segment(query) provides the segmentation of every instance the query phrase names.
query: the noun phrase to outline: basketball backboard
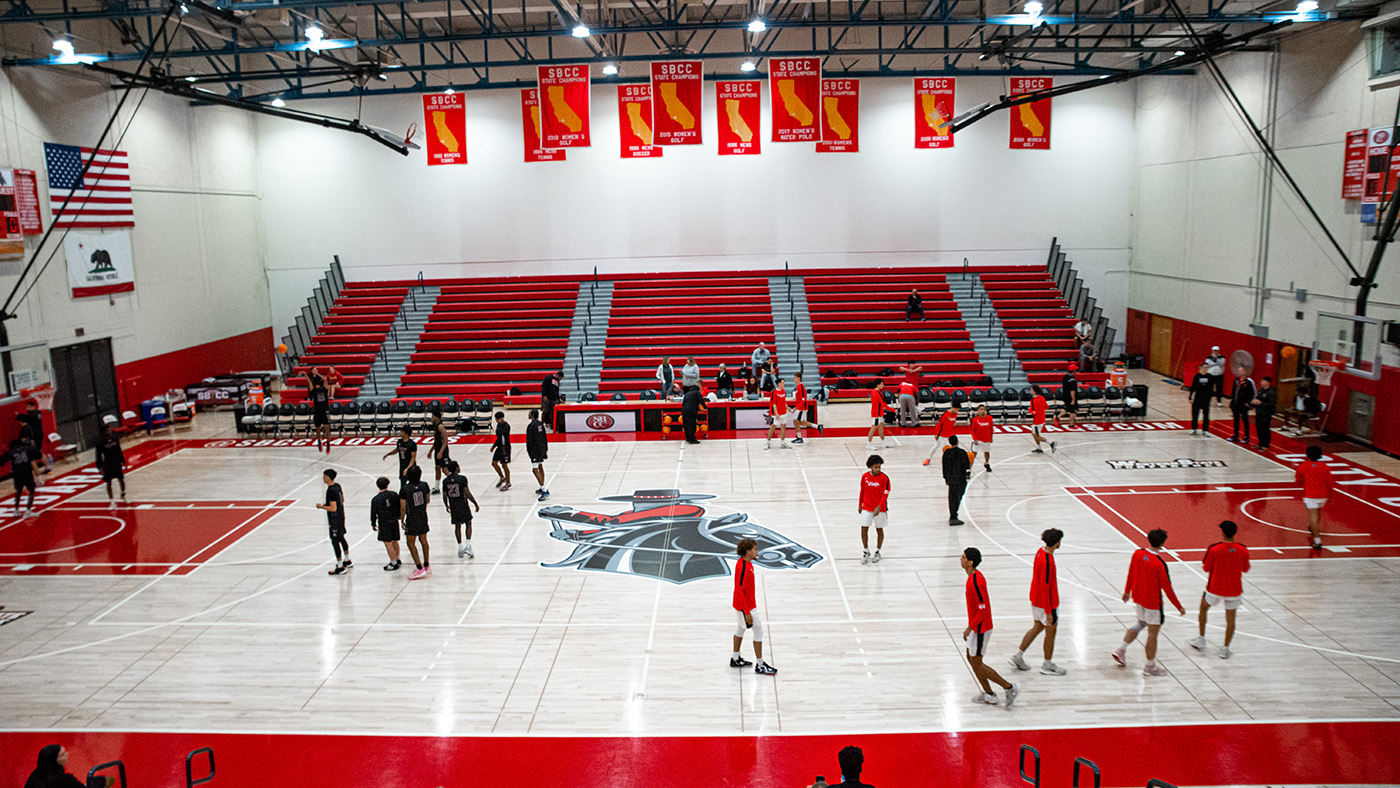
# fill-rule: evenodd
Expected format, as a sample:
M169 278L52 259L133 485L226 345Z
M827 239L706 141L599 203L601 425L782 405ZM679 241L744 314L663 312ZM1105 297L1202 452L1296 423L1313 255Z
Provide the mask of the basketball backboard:
M1368 379L1378 379L1380 372L1380 343L1384 321L1376 318L1320 312L1317 319L1315 339L1313 346L1314 358L1319 361L1336 362L1345 362L1344 372Z
M0 346L0 369L3 369L4 396L16 396L23 390L35 388L52 382L51 366L48 342L40 342L6 346Z

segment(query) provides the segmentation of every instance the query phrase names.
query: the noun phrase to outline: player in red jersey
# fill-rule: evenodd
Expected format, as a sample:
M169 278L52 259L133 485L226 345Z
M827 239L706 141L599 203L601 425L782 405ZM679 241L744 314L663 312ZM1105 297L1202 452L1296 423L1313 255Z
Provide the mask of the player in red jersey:
M867 451L873 451L877 448L872 441L878 429L881 443L878 448L883 448L884 432L884 412L896 410L883 399L884 382L880 379L871 392L871 412L872 424L867 435Z
M1306 447L1307 460L1295 470L1295 483L1302 485L1302 501L1309 514L1309 527L1312 549L1321 549L1320 531L1322 510L1333 492L1334 481L1330 470L1321 460L1323 455L1320 447L1316 445Z
M776 428L779 432L781 448L790 448L785 440L787 422L789 417L784 381L779 377L775 382L774 388L769 395L769 424L765 449L771 449L771 439Z
M754 539L744 538L736 546L736 552L739 557L735 567L735 578L732 604L737 616L737 626L733 641L733 650L730 667L741 668L753 664L740 656L744 633L748 629L753 629L753 646L757 662L754 667L756 673L767 675L776 674L776 669L764 661L762 651L764 633L762 621L757 610L755 580L752 562L757 558L757 543Z
M1125 653L1127 645L1134 641L1144 626L1149 630L1145 646L1147 664L1143 671L1144 675L1159 676L1168 672L1156 662L1158 632L1163 621L1162 594L1166 595L1182 616L1186 614L1172 587L1167 567L1160 554L1167 537L1166 530L1154 529L1147 534L1150 549L1139 549L1133 554L1122 600L1126 603L1131 598L1136 606L1137 622L1127 629L1123 643L1111 655L1118 665L1126 665Z
M993 436L993 418L989 415L986 405L979 405L975 415L971 420L971 427L973 440L971 451L975 463L975 455L981 452L984 457L984 469L988 472L992 471L990 464L990 452Z
M794 380L793 419L795 434L794 444L805 443L803 429L815 427L820 435L824 431L820 423L813 423L805 420L810 405L802 379L802 374L798 372L793 374Z
M1043 654L1044 658L1040 670L1041 674L1062 676L1068 672L1052 661L1057 630L1059 597L1056 566L1053 554L1060 546L1064 533L1059 529L1051 528L1042 533L1043 547L1038 551L1034 561L1032 581L1029 596L1032 607L1033 624L1023 637L1019 648L1008 661L1019 670L1026 671L1032 669L1024 660L1024 654L1039 634L1044 631Z
M890 485L889 477L881 472L883 461L881 455L872 455L867 458L866 464L869 471L862 476L858 504L858 511L861 521L861 538L863 549L862 564L877 563L881 560L881 551L884 535L884 528L888 520L887 514ZM873 526L877 532L877 547L872 559L869 548L868 530Z
M929 457L922 464L928 466L944 440L953 435L960 413L958 403L953 403L950 408L941 415L935 425L934 430L935 443L931 450Z
M1048 408L1048 404L1043 392L1037 384L1032 386L1034 394L1029 406L1029 410L1032 417L1032 433L1036 446L1032 453L1044 453L1040 447L1040 443L1049 443L1052 454L1056 449L1055 441L1047 441L1042 435Z
M1223 646L1219 654L1221 659L1229 659L1231 655L1230 644L1234 636L1236 612L1242 601L1242 574L1250 570L1249 548L1235 541L1238 526L1232 521L1227 520L1220 523L1223 540L1212 545L1205 553L1203 564L1208 576L1208 582L1199 608L1199 636L1189 641L1189 645L1199 650L1205 650L1208 646L1205 636L1208 611L1211 606L1222 605L1225 611L1226 625Z
M1008 682L984 661L993 625L989 597L985 579L977 568L983 558L977 548L968 547L964 550L959 562L968 576L966 587L966 601L969 622L963 633L970 665L982 691L971 699L976 703L997 704L997 695L991 690L989 682L999 684L1006 692L1006 707L1011 708L1020 690L1019 685Z

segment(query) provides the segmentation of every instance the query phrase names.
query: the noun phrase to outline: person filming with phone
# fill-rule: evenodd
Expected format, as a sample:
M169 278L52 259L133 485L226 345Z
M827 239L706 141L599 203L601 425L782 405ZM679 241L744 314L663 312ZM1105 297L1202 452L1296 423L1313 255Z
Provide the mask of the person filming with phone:
M847 746L840 750L838 754L838 762L840 766L842 783L828 783L824 776L818 775L813 784L808 788L874 788L860 780L864 759L863 752L859 747Z

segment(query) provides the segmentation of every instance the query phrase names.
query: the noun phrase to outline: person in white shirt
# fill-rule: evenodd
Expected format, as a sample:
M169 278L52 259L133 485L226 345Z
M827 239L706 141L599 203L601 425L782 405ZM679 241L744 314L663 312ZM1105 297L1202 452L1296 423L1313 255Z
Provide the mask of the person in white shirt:
M672 392L673 386L675 379L675 374L670 358L663 358L662 362L656 370L655 377L660 383L659 387L662 398L668 397Z
M1219 346L1212 346L1211 353L1204 362L1206 369L1206 374L1211 377L1213 384L1213 394L1217 405L1221 404L1225 397L1224 390L1224 378L1226 363L1225 357L1221 355Z
M757 379L761 372L763 366L770 356L770 352L766 347L764 343L760 342L751 355L751 365L753 377Z
M1076 344L1080 345L1092 339L1093 331L1092 324L1086 319L1081 319L1075 326Z

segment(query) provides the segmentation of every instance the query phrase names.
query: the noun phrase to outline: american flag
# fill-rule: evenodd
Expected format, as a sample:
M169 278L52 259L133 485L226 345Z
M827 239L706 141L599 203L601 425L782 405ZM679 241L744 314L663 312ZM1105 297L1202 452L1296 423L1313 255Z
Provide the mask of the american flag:
M127 152L112 150L98 150L95 158L91 148L46 143L44 147L49 179L49 203L54 226L60 228L133 227L134 222ZM72 194L66 210L61 210L65 200L69 199L70 190ZM84 174L83 167L92 158L90 169Z

